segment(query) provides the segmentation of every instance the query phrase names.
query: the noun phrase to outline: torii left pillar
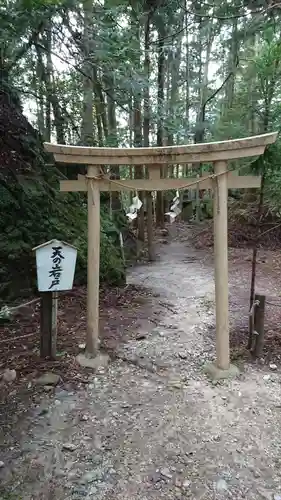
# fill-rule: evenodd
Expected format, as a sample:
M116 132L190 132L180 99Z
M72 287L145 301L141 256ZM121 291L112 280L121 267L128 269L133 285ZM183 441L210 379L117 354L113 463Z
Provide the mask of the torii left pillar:
M87 320L86 349L85 354L79 354L76 359L82 366L96 369L102 366L106 366L110 357L100 353L99 348L99 284L100 262L100 191L97 179L99 172L99 166L87 166L87 191L88 213L88 248L87 271L87 280L88 284L87 293Z
M91 356L95 357L98 353L99 335L99 281L100 259L100 192L97 183L94 179L98 174L98 167L94 166L88 166L87 180L88 216L88 249L87 272L88 291L87 296L87 324L86 347L86 352Z

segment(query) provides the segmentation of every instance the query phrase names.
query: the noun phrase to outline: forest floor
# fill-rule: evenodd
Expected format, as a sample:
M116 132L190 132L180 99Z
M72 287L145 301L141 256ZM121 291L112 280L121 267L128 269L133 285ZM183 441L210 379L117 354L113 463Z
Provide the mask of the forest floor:
M62 299L59 320L60 331L59 346L60 359L56 362L38 362L38 336L25 337L22 341L3 343L1 347L0 369L6 367L17 370L17 379L0 387L1 448L0 455L0 500L79 500L83 499L114 500L192 499L196 500L249 499L281 500L281 344L280 328L281 316L280 284L281 272L281 259L277 251L259 251L257 282L257 291L267 294L266 331L267 340L264 359L256 364L245 354L251 261L250 250L229 249L230 278L230 304L232 357L242 372L238 378L214 384L203 375L202 366L215 357L214 289L212 249L195 249L192 243L195 231L189 226L180 224L172 228L167 243L158 245L158 262L135 266L128 273L127 289L102 293L102 314L101 329L103 346L112 354L109 366L94 373L76 365L74 355L82 348L85 332L85 290L76 290ZM38 312L35 306L29 315L18 317L14 324L2 330L2 341L9 335L13 336L33 334L38 328ZM45 371L53 371L61 377L57 386L50 390L36 384L37 375Z

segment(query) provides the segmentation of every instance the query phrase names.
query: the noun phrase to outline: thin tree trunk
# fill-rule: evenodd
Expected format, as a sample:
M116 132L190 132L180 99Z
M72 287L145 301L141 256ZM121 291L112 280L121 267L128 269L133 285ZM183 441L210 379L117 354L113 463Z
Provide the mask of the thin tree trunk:
M83 106L82 115L81 134L81 138L83 145L93 145L94 141L93 109L93 84L94 78L93 71L93 67L91 59L92 55L92 33L93 11L93 4L92 0L84 0L83 4L84 22L84 26L83 47L84 51L83 76Z
M265 179L266 175L264 160L264 158L260 158L259 161L262 161L262 168L261 183L259 203L258 207L257 216L257 231L256 240L253 248L252 261L251 277L250 298L250 311L251 311L253 304L255 293L255 286L256 274L257 260L258 244L258 240L260 232L260 220L262 215L264 196ZM250 316L249 321L249 333L247 349L252 349L253 339L253 322Z
M42 50L39 45L35 44L37 55L38 63L40 66L41 77L44 82L46 90L47 100L51 103L53 111L54 119L54 124L56 132L56 139L59 144L65 144L65 138L64 123L65 125L64 117L62 113L55 87L52 77L49 82L47 74L42 55Z
M117 128L116 110L115 95L115 87L114 76L108 72L106 72L104 79L105 84L108 91L107 98L107 115L108 131L108 135L106 139L107 146L112 147L118 147ZM114 215L121 210L121 202L119 192L113 190L110 194L111 203L110 204ZM120 179L120 169L119 165L111 165L110 168L110 172L111 178L116 179Z
M212 29L212 25L209 26L207 37L207 44L205 56L205 61L202 60L203 56L203 50L201 41L202 33L202 23L200 22L199 32L200 40L200 54L201 52L200 58L199 83L200 87L199 96L199 102L197 114L196 124L196 128L194 140L195 143L200 143L204 142L205 132L205 104L207 97L208 84L209 76L209 68L211 52L212 45L213 39Z
M143 132L143 139L144 147L149 147L150 115L150 59L149 55L150 39L150 17L149 12L145 17L144 29L145 35L144 43L145 55L144 64L145 82L145 86L143 94L144 102L144 109ZM148 252L148 257L150 261L155 261L155 251L153 243L153 217L152 194L151 192L147 192L146 197L147 234Z
M189 49L189 44L188 17L188 0L186 0L185 9L185 39L186 37L185 46L185 80L186 78L185 85L185 119L186 123L185 125L187 132L189 129L189 120L190 98L190 72Z
M46 74L46 85L52 93L52 84L51 80L53 71L52 58L51 54L52 48L52 26L51 21L47 24L46 41L46 51L47 55ZM45 133L46 141L50 142L51 138L51 130L52 126L51 121L51 103L49 99L47 99L46 104L46 122Z
M142 147L142 127L141 104L142 97L140 89L136 88L134 91L133 103L134 125L134 147ZM140 72L141 68L140 55L141 52L140 27L138 12L138 2L135 0L131 3L133 3L133 8L132 25L134 37L136 52L137 61L136 66L137 70ZM144 241L145 237L144 210L144 196L142 191L137 194L142 202L142 206L139 212L137 220L138 230L138 236L139 240ZM143 179L143 165L137 165L134 169L134 175L136 179Z
M172 128L168 135L168 145L174 145L174 133L175 125L177 122L178 114L179 92L179 88L178 83L180 79L180 66L181 62L182 46L183 30L185 14L184 9L180 15L180 19L178 25L180 33L176 40L176 48L172 47L171 62L170 68L171 78L171 86L169 100L169 121L172 126Z
M133 126L134 122L133 103L133 97L131 93L130 95L129 114L128 118L129 136L129 148L133 147ZM131 164L129 167L129 175L130 179L134 179L134 172L133 167ZM132 202L133 194L131 190L129 194L130 204L132 204Z
M98 138L98 143L101 148L104 144L104 138L107 142L108 134L108 127L107 110L101 83L100 82L99 76L95 63L92 67L93 76L94 102L95 109Z
M165 68L165 64L164 41L165 33L164 24L158 29L158 58L157 81L157 124L157 146L163 146L164 128L164 94L165 74L164 72ZM156 201L156 224L161 227L164 227L164 201L163 192L157 190ZM163 168L162 173L163 175Z
M46 131L45 127L44 110L44 97L43 84L44 84L42 72L42 64L40 64L39 60L37 57L36 68L36 76L35 80L36 90L36 94L38 94L38 99L36 100L37 108L37 126L39 131L45 139L45 135Z
M237 61L239 45L238 40L238 22L237 18L234 18L232 24L231 44L228 57L228 66L227 73L232 73L226 84L225 89L225 100L224 104L225 112L233 107L233 102L234 98L235 82L235 72Z

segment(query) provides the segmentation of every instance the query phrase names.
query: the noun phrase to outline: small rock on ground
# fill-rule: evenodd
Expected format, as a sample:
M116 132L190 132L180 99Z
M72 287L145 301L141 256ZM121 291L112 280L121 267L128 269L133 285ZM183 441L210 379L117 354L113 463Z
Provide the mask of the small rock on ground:
M76 448L76 446L72 443L65 443L62 448L65 451L71 451L71 452L75 450Z
M170 479L172 478L172 474L170 470L169 469L165 467L166 468L162 468L160 471L160 473L162 476L167 478Z
M54 386L58 384L60 380L60 376L59 375L52 372L47 372L42 375L36 380L36 384L38 385L47 386Z

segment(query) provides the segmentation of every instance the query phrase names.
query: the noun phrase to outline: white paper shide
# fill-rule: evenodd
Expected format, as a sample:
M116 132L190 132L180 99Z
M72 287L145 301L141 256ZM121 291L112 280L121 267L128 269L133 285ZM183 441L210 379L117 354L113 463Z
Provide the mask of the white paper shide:
M132 199L132 203L130 206L128 210L128 213L126 214L129 220L130 221L131 221L137 218L137 214L138 210L142 207L142 203L138 196L137 195Z
M73 246L65 242L54 239L34 248L36 255L37 278L38 284L38 290L42 292L54 292L68 290L72 289L73 285L77 254L77 249Z
M179 192L177 190L176 195L173 199L172 204L169 211L164 214L170 217L169 218L170 223L173 223L176 217L181 213L180 202Z

